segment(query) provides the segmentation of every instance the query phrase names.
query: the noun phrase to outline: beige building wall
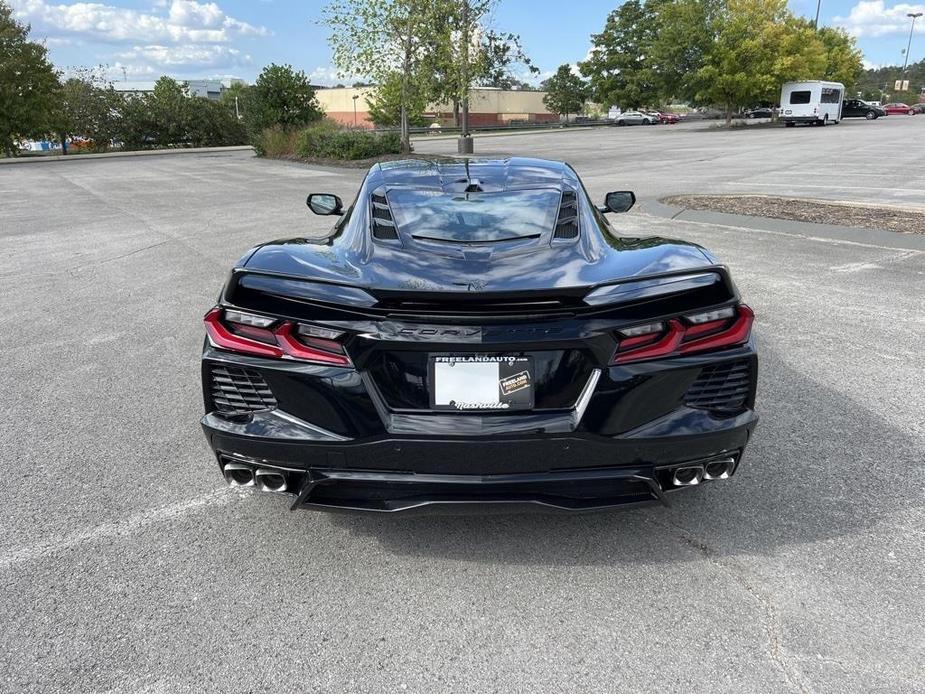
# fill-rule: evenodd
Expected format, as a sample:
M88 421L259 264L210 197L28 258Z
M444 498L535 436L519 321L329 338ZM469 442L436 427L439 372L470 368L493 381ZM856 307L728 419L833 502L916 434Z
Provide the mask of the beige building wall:
M555 114L551 114L542 102L546 92L474 88L470 98L470 123L474 126L493 124L502 124L512 121L542 121L559 120ZM375 88L366 87L360 88L346 88L316 89L316 97L328 117L343 124L369 128L373 125L369 119L366 97L374 92ZM453 112L451 102L429 105L428 114L446 124L452 123ZM354 103L356 107L356 118L354 118Z

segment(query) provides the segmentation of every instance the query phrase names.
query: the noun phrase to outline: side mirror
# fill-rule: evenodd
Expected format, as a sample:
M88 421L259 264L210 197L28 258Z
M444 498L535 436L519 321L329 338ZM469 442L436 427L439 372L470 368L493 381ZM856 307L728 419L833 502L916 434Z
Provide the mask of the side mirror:
M343 204L340 198L336 195L323 193L314 193L307 196L306 204L313 213L323 216L330 215L343 215Z
M635 194L631 191L614 191L606 194L604 207L601 211L606 212L622 213L628 211L634 206L636 199Z

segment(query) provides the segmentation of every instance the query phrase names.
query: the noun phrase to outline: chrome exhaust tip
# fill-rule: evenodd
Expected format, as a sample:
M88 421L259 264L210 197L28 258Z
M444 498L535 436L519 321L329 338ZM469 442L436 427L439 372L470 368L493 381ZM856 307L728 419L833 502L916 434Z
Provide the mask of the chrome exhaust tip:
M704 471L703 478L706 480L719 480L728 479L732 474L735 468L735 461L733 457L709 462L704 465Z
M226 463L223 468L223 474L225 479L229 486L236 487L247 487L254 486L255 482L254 471L250 466L240 463L235 463Z
M255 482L259 490L269 492L285 492L287 489L287 483L285 475L280 471L264 468L259 468L254 475Z
M672 484L675 486L692 486L700 484L704 477L704 467L701 465L693 465L691 466L682 466L674 469L672 475Z

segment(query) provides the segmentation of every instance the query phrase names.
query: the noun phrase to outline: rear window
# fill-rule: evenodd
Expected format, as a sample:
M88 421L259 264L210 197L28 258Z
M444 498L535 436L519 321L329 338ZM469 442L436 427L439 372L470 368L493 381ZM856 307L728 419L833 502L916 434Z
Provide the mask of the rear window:
M795 91L791 92L790 97L789 103L792 105L799 104L806 104L810 103L811 96L811 92L808 90L803 90L799 91Z
M441 191L391 189L387 196L394 220L399 230L417 239L461 243L482 243L539 237L542 233L552 230L557 218L561 192L550 189L492 192L448 193Z
M841 100L841 90L833 88L822 88L821 103L839 103Z

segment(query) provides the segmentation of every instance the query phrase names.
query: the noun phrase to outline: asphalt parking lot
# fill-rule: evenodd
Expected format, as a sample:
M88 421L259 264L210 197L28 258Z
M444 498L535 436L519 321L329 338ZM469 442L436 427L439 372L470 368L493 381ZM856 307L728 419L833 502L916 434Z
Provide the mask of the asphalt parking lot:
M675 505L580 516L394 517L289 513L286 499L226 489L199 429L201 320L233 262L252 244L271 238L323 233L328 223L306 212L303 196L315 190L352 197L363 172L263 161L240 152L0 166L0 393L0 436L5 484L0 485L0 692L561 692L566 691L925 692L925 373L925 253L912 237L872 232L866 241L664 219L634 211L617 219L624 233L677 236L707 245L733 268L741 291L756 310L761 362L758 408L763 419L736 477L676 497ZM667 194L709 192L771 193L925 207L924 116L847 122L834 127L716 131L680 126L480 138L476 152L530 154L571 160L596 198L611 189L633 188L644 202ZM455 141L419 141L418 151L451 153Z

